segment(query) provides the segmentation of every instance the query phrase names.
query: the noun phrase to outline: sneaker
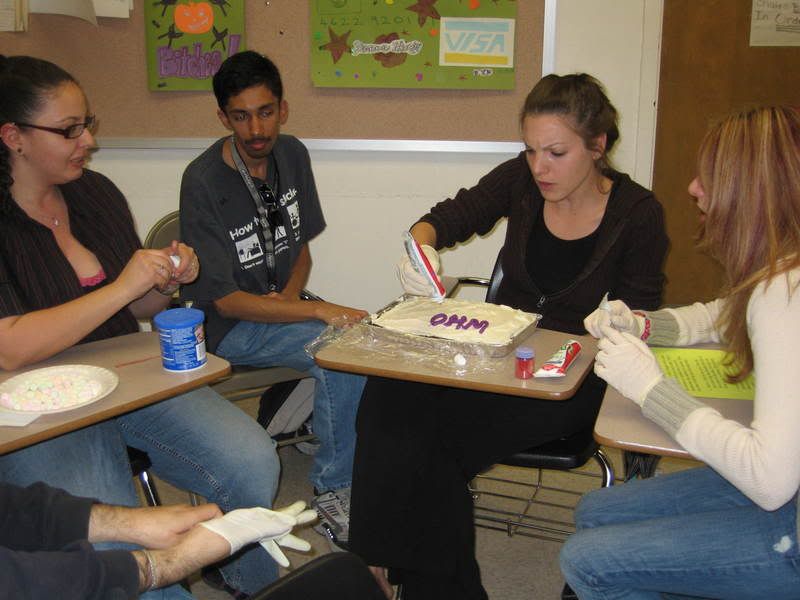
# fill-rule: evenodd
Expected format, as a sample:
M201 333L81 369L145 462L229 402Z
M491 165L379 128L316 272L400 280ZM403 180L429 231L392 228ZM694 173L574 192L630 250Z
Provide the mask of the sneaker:
M349 532L349 521L351 489L349 487L327 492L315 497L311 503L311 507L317 512L319 519L313 528L330 542L333 551L348 550Z
M298 442L295 446L298 451L306 455L315 456L320 448L320 441L316 436L306 441ZM312 417L309 417L301 426L297 431L297 435L314 435L312 424ZM348 495L348 505L349 503L349 493Z

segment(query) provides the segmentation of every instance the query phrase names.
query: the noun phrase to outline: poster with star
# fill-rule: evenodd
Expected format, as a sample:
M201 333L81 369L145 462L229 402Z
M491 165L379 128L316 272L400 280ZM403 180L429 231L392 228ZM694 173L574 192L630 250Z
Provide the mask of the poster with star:
M195 2L184 0L145 0L144 7L148 81L150 91L176 91L211 90L213 76L227 57L244 49L244 3L240 0L208 0Z
M311 60L312 80L315 86L328 87L478 89L506 90L515 88L514 48L517 0L311 0Z

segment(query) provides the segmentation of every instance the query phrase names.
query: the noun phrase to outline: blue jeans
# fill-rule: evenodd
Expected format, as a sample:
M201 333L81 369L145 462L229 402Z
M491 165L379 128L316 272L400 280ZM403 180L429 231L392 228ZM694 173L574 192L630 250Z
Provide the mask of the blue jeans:
M229 331L217 347L216 353L234 364L260 367L283 366L309 372L316 379L312 428L321 442L310 475L310 481L318 491L339 489L351 485L352 468L355 445L355 419L365 381L365 377L321 369L304 350L304 345L318 336L325 327L324 323L315 320L291 323L259 323L248 321L241 321Z
M24 486L40 480L76 495L95 498L105 503L126 506L139 505L125 448L126 444L148 452L155 474L178 487L196 492L217 505L225 512L238 508L257 506L270 507L277 488L280 466L273 442L253 419L206 386L121 416L0 457L0 480ZM221 570L229 585L248 593L254 593L277 578L277 566L261 546L252 546L225 563ZM178 586L173 586L159 594L142 596L146 598L187 598L186 593Z
M800 554L798 550L796 498L772 512L760 508L714 471L706 467L648 479L629 482L612 488L594 491L584 497L576 510L577 533L568 539L561 551L561 568L567 581L581 600L610 599L643 600L677 597L776 600L800 597Z

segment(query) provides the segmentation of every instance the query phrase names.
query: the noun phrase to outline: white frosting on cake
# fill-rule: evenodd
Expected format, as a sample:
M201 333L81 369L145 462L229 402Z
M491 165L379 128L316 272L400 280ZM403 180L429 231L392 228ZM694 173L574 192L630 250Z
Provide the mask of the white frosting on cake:
M460 342L500 345L507 344L522 331L538 320L536 315L503 305L452 299L446 299L440 302L432 299L419 297L406 300L398 304L377 317L373 316L372 323L399 333L437 337Z

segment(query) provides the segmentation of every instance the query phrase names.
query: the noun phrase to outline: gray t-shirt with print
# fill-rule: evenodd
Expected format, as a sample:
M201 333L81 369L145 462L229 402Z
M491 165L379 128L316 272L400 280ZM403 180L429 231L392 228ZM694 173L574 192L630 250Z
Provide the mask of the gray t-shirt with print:
M213 351L225 335L239 321L223 318L215 309L212 302L238 290L261 295L269 292L269 280L263 235L254 201L238 171L225 163L221 157L225 138L221 138L188 165L183 175L180 194L181 240L193 247L201 263L200 273L195 283L183 287L182 299L191 301L206 313L206 332L208 349ZM280 290L286 285L302 246L321 233L325 226L307 149L296 137L281 134L274 146L270 162L269 183L273 188L276 178L279 185L277 194L284 225L276 227L274 238L275 270L274 277ZM264 182L254 177L256 187Z

